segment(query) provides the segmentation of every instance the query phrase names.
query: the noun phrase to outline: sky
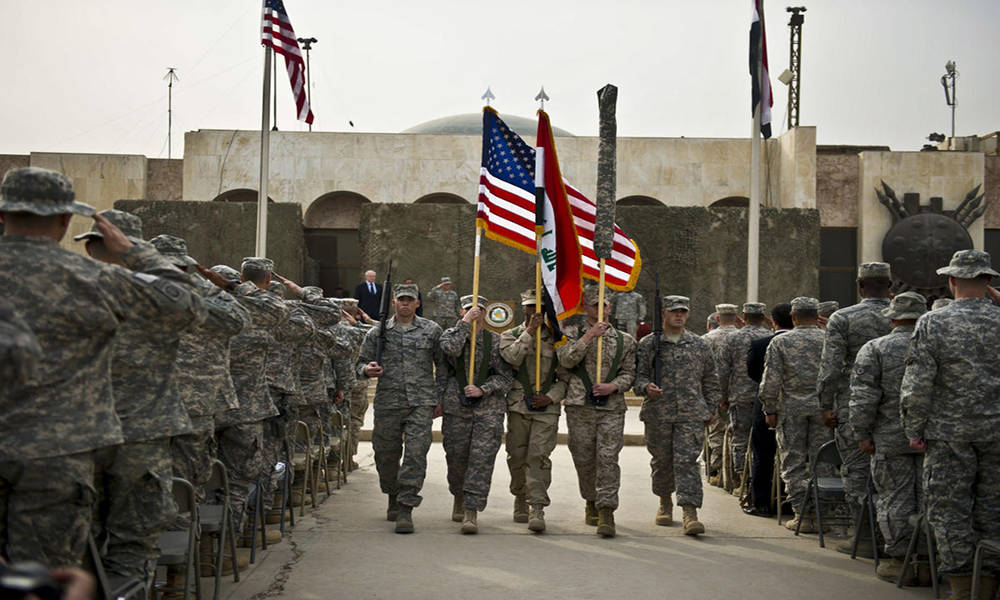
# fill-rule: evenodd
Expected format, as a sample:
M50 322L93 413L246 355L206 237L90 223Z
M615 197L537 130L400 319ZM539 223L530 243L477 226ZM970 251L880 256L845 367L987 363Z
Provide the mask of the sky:
M532 117L538 106L533 98L543 84L551 100L545 105L553 124L577 135L598 135L597 90L608 82L618 86L618 135L640 137L748 137L751 129L748 42L751 0L508 0L503 2L472 0L284 0L297 36L318 38L310 57L314 131L398 132L433 118L481 110L481 95L490 85L499 112ZM183 132L201 129L260 129L263 51L259 44L261 2L257 0L0 0L8 25L0 44L5 69L0 105L0 153L65 152L141 154L151 158L167 158L167 67L175 67L180 80L173 86L173 158L183 156ZM918 150L931 132L950 133L950 112L939 80L949 59L958 63L956 135L984 134L1000 129L1000 72L995 53L1000 7L998 0L796 0L807 7L802 38L801 125L816 126L818 144L886 145L895 150ZM774 100L774 134L786 131L787 88L776 79L789 63L788 2L765 1L765 15ZM278 128L306 131L306 124L297 121L284 65L278 64Z

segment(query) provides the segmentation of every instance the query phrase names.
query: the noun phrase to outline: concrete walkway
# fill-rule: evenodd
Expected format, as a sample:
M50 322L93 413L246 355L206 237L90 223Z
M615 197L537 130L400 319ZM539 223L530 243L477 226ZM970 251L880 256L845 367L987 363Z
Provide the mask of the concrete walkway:
M283 542L272 546L237 583L226 582L223 597L235 599L473 598L477 600L535 598L650 598L829 599L838 598L930 599L930 588L898 588L875 578L871 561L851 558L832 549L838 540L830 536L826 549L819 548L814 535L797 537L773 520L746 516L739 509L736 499L716 488L705 486L705 507L699 511L708 533L696 539L681 535L680 526L658 527L652 523L658 500L650 492L648 453L641 447L626 447L621 454L622 477L621 505L616 514L618 538L601 540L583 521L583 503L578 494L572 460L565 446L558 446L553 456L552 505L546 510L548 530L539 536L512 522L508 474L501 449L494 474L490 505L479 517L480 534L464 537L450 518L451 498L446 487L444 454L440 443L431 447L423 504L413 512L417 533L398 536L384 517L386 498L380 493L369 444L361 443L361 469L351 474L349 483L303 519Z

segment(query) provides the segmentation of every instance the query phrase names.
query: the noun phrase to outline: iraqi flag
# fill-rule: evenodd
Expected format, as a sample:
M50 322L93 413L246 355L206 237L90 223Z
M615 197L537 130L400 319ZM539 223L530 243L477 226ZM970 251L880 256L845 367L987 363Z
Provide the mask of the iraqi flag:
M752 100L751 115L755 112L760 102L761 106L760 120L762 137L766 139L771 138L771 109L773 105L773 98L769 78L764 21L762 17L763 7L763 0L752 0L753 4L752 22L750 30L749 43L749 64L752 81Z

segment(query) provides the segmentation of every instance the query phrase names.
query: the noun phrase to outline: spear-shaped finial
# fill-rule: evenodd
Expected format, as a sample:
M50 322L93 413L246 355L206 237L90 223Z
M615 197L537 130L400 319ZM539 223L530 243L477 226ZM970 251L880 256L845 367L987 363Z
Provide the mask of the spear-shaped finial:
M544 111L544 102L550 99L546 93L543 86L542 86L539 93L533 98L540 102L540 108Z
M481 99L485 100L487 106L490 106L490 101L496 97L492 92L490 87L488 85L487 89L481 97Z

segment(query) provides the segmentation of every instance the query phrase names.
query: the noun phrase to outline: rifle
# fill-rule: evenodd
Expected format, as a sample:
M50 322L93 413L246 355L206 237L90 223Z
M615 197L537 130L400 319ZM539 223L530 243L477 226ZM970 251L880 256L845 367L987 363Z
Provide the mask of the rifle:
M376 342L376 351L375 362L381 366L383 353L386 341L386 324L387 324L390 302L390 298L392 294L391 287L391 278L392 260L390 259L388 265L387 273L385 281L383 285L382 296L380 300L379 316L380 328L379 335Z
M654 337L653 379L656 386L661 386L661 362L659 349L661 337L663 331L662 316L662 299L660 293L659 278L658 273L655 278L654 319L653 333Z

